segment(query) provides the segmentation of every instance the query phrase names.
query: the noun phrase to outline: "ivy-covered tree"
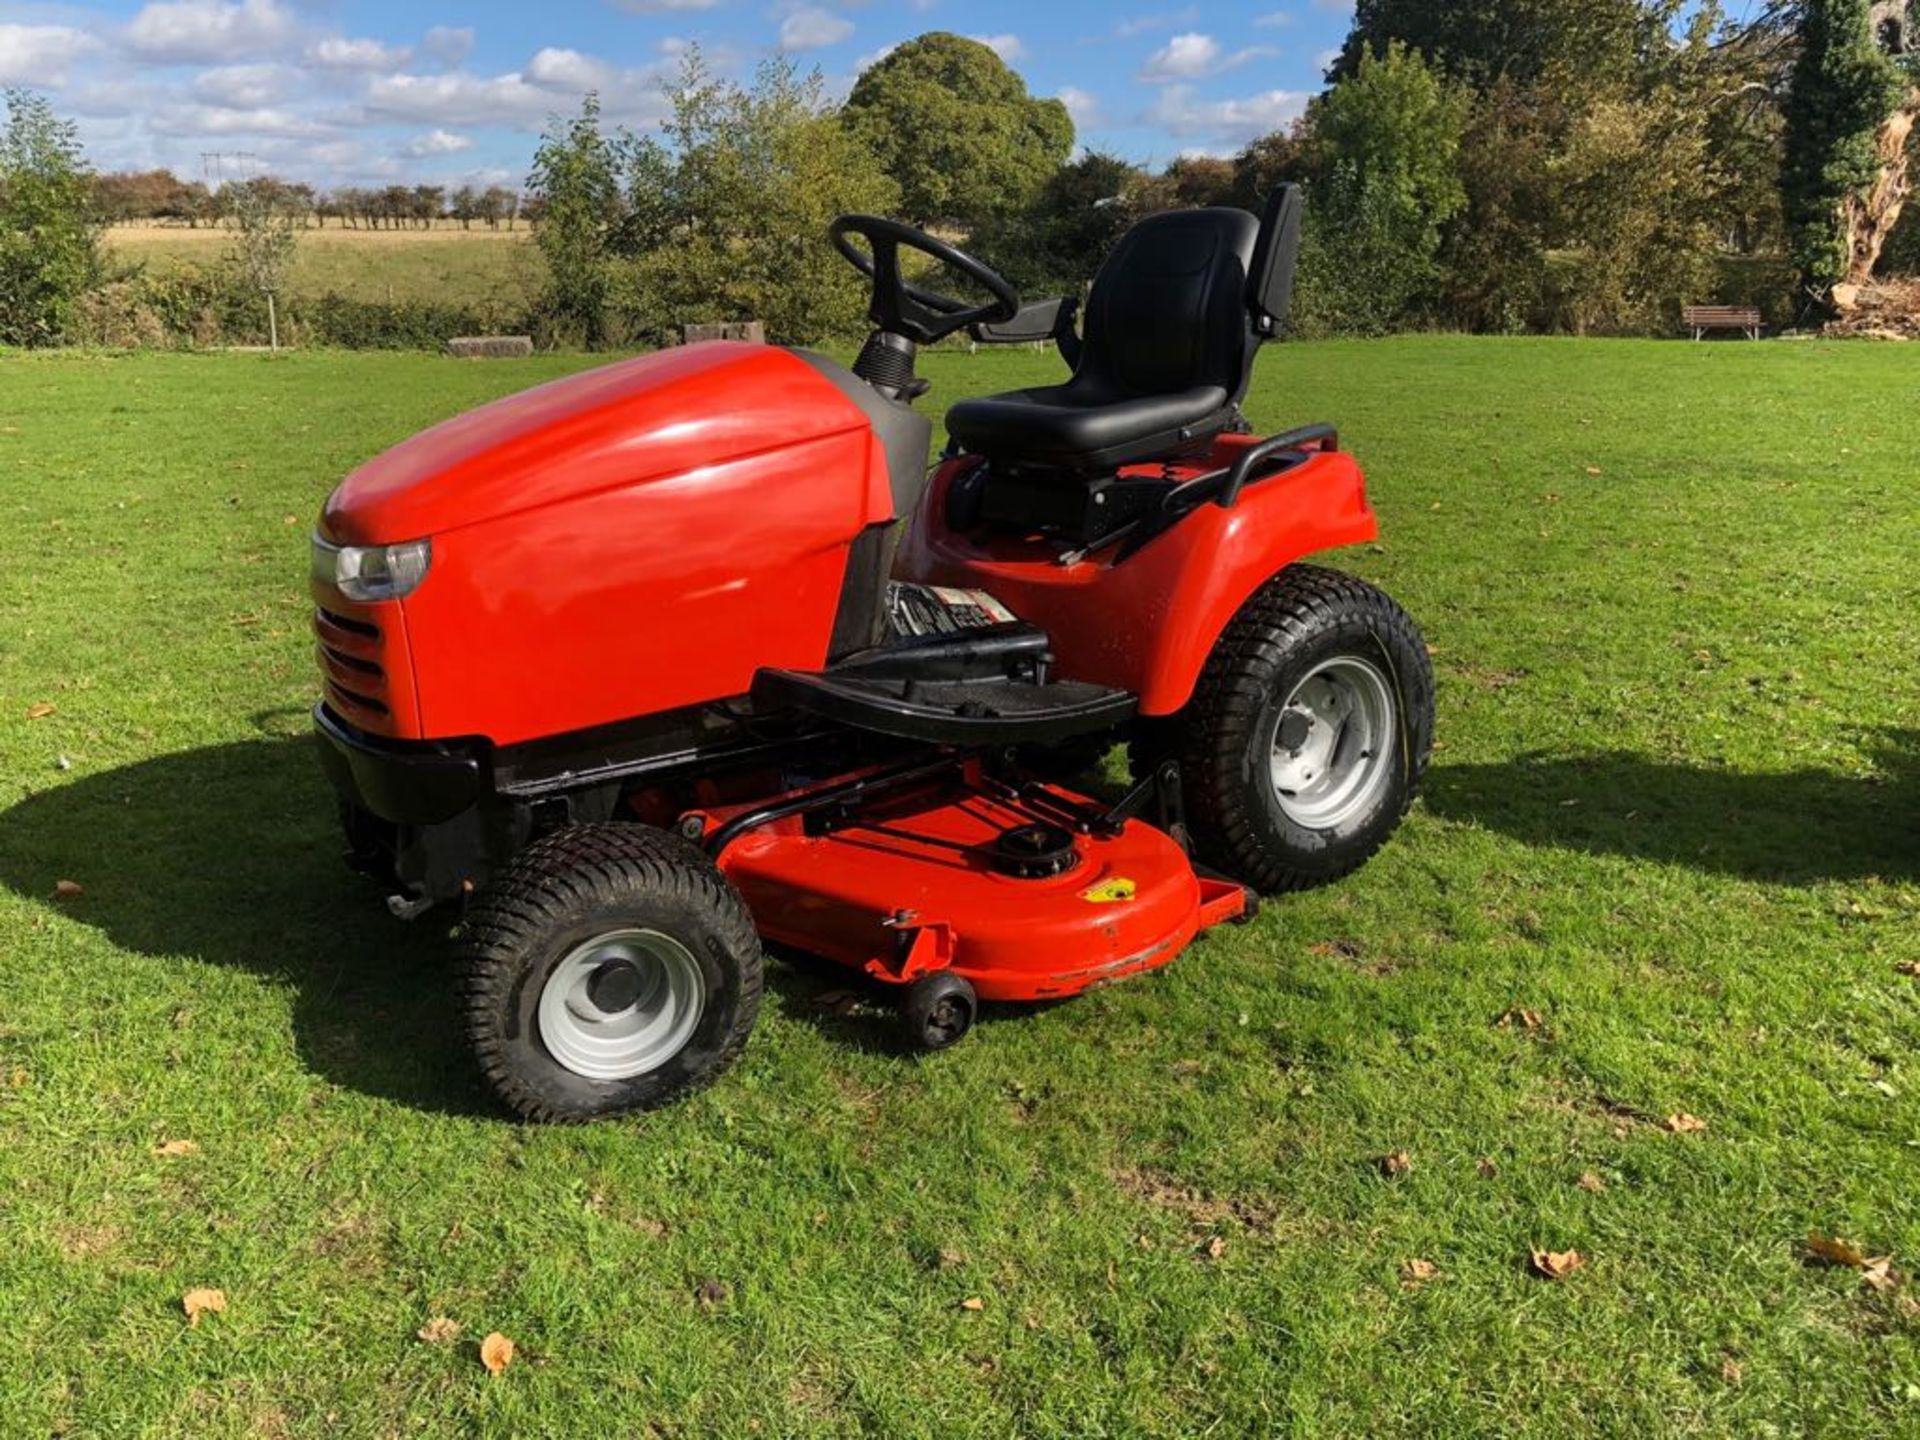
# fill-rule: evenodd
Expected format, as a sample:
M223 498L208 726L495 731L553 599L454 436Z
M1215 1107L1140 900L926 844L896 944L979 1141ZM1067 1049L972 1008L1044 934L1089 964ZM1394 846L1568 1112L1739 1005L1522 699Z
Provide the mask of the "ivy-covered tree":
M41 96L12 88L4 93L5 125L0 130L0 344L37 345L57 341L65 331L75 303L101 274L100 227L94 211L91 174L73 125L57 117Z
M1060 100L1031 97L1023 80L988 45L958 35L933 31L899 46L860 75L842 112L845 122L869 146L900 187L902 206L915 223L973 227L1024 208L1073 151L1075 126Z
M1808 296L1819 311L1829 314L1850 309L1860 286L1870 279L1884 247L1897 225L1909 188L1907 145L1920 111L1920 89L1907 30L1912 19L1906 0L1891 4L1862 0L1803 0L1798 10L1797 53L1785 107L1786 147L1782 178L1783 199L1794 259Z
M1437 263L1447 225L1467 203L1460 170L1460 145L1470 106L1468 92L1439 73L1415 50L1395 40L1380 53L1363 54L1354 72L1315 101L1308 115L1315 152L1314 170L1323 177L1313 191L1308 272L1318 299L1338 328L1379 332L1417 321L1433 304L1440 275Z

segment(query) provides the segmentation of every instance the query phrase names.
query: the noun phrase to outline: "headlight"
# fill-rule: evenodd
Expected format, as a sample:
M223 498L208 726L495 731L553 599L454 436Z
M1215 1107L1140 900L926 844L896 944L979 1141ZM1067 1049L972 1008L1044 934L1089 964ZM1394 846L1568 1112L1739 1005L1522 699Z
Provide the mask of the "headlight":
M365 603L400 599L411 593L423 580L431 563L431 543L425 539L396 545L367 547L337 546L315 534L312 543L312 569L315 579L337 588L347 599Z

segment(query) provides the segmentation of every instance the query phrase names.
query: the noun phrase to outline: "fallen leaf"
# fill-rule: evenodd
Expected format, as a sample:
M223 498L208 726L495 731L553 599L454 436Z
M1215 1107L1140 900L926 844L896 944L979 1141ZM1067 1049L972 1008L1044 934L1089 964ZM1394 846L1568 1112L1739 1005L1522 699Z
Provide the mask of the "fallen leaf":
M1600 466L1589 465L1585 467L1585 472L1590 476L1600 476L1603 472Z
M57 707L49 702L38 702L29 706L26 712L26 718L31 721L47 718L57 713Z
M181 1304L191 1327L197 1327L202 1314L221 1313L227 1309L227 1298L222 1290L206 1287L190 1289L182 1298Z
M959 1308L968 1312L979 1312L984 1310L984 1301L978 1297L968 1297L960 1302Z
M1398 1149L1383 1156L1379 1163L1383 1174L1391 1178L1406 1174L1412 1169L1412 1162L1410 1153L1404 1149Z
M696 1288L695 1295L696 1300L703 1308L714 1309L725 1303L730 1293L726 1284L716 1279L706 1279Z
M498 1376L507 1368L515 1354L515 1343L504 1335L496 1331L488 1334L481 1343L479 1350L481 1362L491 1375Z
M958 1268L966 1263L966 1256L960 1251L950 1248L943 1248L939 1251L938 1258L939 1266L943 1269Z
M451 1343L462 1333L462 1327L459 1322L445 1316L439 1316L431 1319L418 1329L416 1333L419 1339L430 1344L443 1345Z
M1530 1253L1532 1266L1536 1273L1547 1279L1561 1280L1586 1266L1586 1259L1576 1250L1557 1252L1535 1250Z
M1812 1258L1832 1266L1857 1269L1863 1268L1866 1263L1865 1252L1851 1242L1815 1232L1808 1236L1806 1248Z
M1499 1174L1499 1166L1489 1157L1481 1157L1476 1163L1476 1170L1479 1176L1484 1179L1493 1179Z
M53 894L55 899L59 901L67 901L79 898L84 894L84 887L77 882L66 879L57 881Z
M1869 1287L1880 1292L1885 1292L1895 1288L1898 1283L1898 1277L1892 1269L1892 1256L1881 1256L1867 1259L1862 1269L1862 1280Z
M1544 1020L1539 1012L1530 1008L1515 1007L1508 1010L1501 1015L1496 1023L1499 1028L1508 1028L1516 1026L1530 1033L1540 1031L1544 1026Z
M1743 1373L1742 1368L1738 1361L1728 1357L1723 1363L1721 1370L1722 1379L1729 1385L1740 1385Z
M1704 1132L1708 1127L1707 1121L1686 1112L1681 1112L1668 1116L1665 1124L1670 1131L1677 1134L1690 1134Z
M1404 1284L1411 1286L1420 1284L1435 1278L1439 1272L1438 1267L1428 1260L1416 1258L1407 1260L1401 1268L1401 1277Z
M1204 1253L1210 1260L1218 1260L1223 1257L1227 1249L1226 1241L1221 1237L1216 1235L1209 1239L1204 1248Z
M1902 975L1912 977L1920 977L1920 960L1911 960L1897 963L1895 967L1896 972Z
M1588 1171L1583 1173L1579 1178L1577 1182L1580 1188L1591 1193L1602 1193L1606 1188L1605 1181L1595 1172Z
M164 1142L151 1151L156 1158L175 1158L188 1156L198 1153L200 1148L197 1142L187 1139L177 1139Z

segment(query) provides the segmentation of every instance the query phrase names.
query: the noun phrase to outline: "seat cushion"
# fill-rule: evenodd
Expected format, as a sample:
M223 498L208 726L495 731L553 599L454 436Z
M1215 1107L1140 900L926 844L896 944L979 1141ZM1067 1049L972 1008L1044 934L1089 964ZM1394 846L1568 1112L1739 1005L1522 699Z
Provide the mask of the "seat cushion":
M1114 467L1166 456L1191 441L1211 438L1230 416L1230 395L1224 387L1205 386L1132 397L1115 396L1078 379L1063 385L1023 390L960 402L949 411L947 422L951 435L968 451L990 457L1068 468Z

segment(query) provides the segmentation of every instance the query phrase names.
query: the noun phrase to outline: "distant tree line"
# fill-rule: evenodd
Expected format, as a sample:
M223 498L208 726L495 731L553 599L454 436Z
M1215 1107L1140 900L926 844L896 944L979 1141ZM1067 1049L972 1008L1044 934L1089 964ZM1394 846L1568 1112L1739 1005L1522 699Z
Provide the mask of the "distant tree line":
M532 219L526 198L506 186L391 185L376 187L344 186L321 192L312 185L263 176L243 181L270 196L272 204L302 225L324 228L330 222L347 229L389 229L428 228L441 222L457 222L462 228L513 229L521 220ZM90 177L92 202L98 216L107 223L177 223L195 227L219 224L227 215L218 193L201 181L183 181L168 169L100 174Z

